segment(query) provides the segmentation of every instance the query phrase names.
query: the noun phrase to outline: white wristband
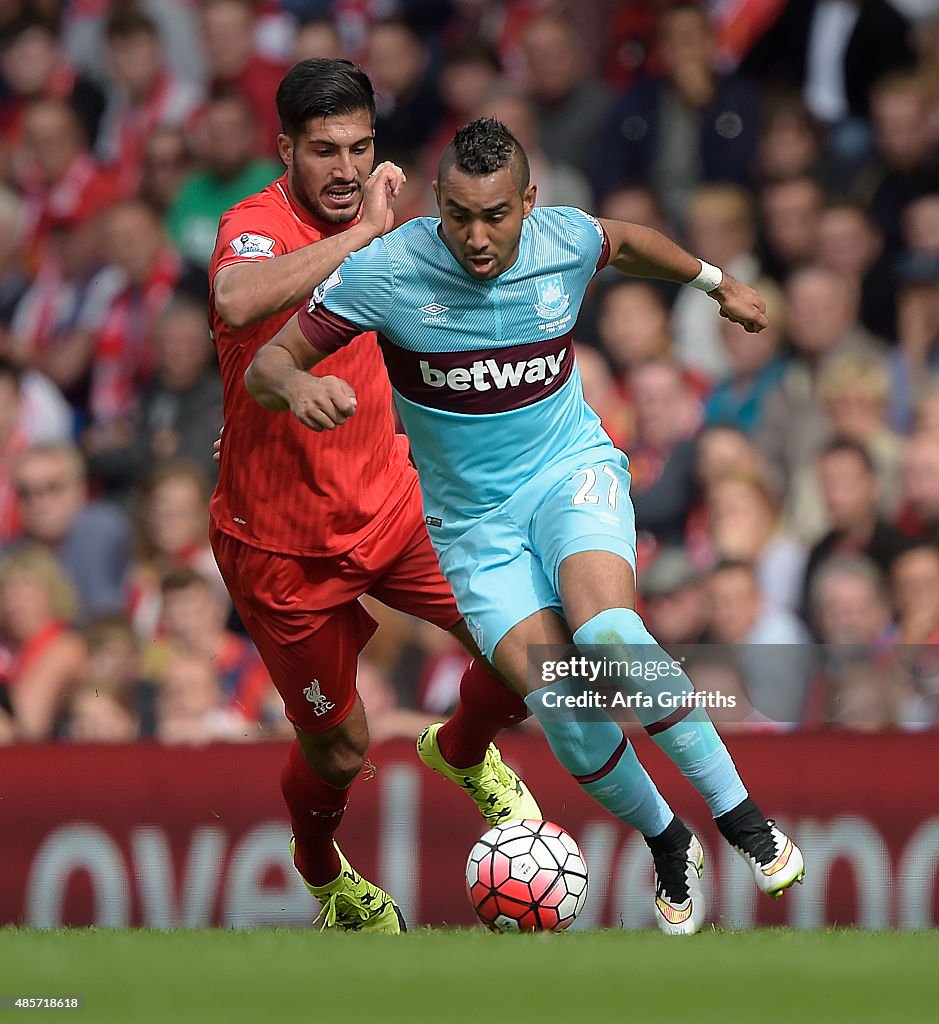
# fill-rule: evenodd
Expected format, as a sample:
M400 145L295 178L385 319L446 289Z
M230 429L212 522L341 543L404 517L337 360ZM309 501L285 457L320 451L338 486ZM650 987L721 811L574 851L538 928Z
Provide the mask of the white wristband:
M708 293L719 287L722 282L723 276L722 272L719 268L699 259L701 265L701 269L698 275L693 279L686 283L690 286Z

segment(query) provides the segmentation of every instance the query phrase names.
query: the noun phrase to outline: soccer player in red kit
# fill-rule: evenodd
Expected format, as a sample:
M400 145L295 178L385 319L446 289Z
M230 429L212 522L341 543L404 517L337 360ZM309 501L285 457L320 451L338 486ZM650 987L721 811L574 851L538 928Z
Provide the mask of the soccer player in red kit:
M294 863L310 890L323 904L327 927L398 932L404 924L393 898L352 869L333 839L345 809L349 788L364 762L369 730L355 686L357 656L377 626L357 599L367 593L388 605L440 625L476 653L426 533L416 473L408 460L407 438L394 432L388 376L373 332L356 338L319 379L318 395L326 402L355 402L356 415L341 431L313 433L291 415L273 415L252 401L242 377L258 349L286 323L317 286L325 287L345 257L392 227L394 201L405 179L395 164L383 163L372 171L375 105L368 76L348 61L313 59L294 65L278 88L277 105L283 132L277 139L286 174L223 215L209 271L212 288L209 314L224 383L225 430L218 485L210 502L211 543L231 597L281 696L297 733L280 780L294 832ZM468 791L490 823L517 817L541 817L536 801L489 741L501 728L526 717L525 704L476 660L463 676L460 705L449 722L421 741L433 767Z

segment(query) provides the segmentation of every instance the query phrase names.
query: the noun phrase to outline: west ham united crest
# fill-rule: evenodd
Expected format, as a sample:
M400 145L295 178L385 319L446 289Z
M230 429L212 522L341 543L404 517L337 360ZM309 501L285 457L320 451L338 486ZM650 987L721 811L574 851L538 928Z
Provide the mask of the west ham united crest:
M537 281L536 286L538 298L536 305L536 311L541 318L548 320L556 319L565 313L569 307L569 295L564 292L563 274L559 273Z

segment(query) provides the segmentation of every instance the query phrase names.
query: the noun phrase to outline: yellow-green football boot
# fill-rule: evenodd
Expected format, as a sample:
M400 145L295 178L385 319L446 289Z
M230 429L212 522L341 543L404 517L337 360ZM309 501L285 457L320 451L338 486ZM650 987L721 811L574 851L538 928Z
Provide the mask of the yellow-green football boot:
M322 910L313 923L317 923L322 919L322 930L334 929L344 931L369 932L395 934L408 931L400 909L392 897L381 888L365 879L351 867L338 845L334 843L341 865L340 875L333 881L323 886L313 886L304 880L305 886L321 904ZM291 837L290 848L293 856L296 841Z
M429 725L417 740L417 751L420 758L427 766L458 785L471 797L490 826L499 825L511 820L522 819L542 820L543 816L538 804L525 784L513 770L504 763L497 747L490 743L484 760L478 765L466 768L454 768L444 759L437 742L437 733L443 723Z

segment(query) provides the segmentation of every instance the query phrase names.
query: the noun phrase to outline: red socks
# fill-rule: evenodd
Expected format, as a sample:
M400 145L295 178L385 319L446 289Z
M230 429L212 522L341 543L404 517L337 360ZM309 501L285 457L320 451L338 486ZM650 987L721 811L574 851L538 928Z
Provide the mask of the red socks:
M318 777L306 763L298 741L294 740L283 768L281 778L281 789L288 808L295 841L294 863L301 876L311 885L320 886L335 880L340 874L340 861L332 841L342 819L348 799L348 791L334 788Z
M298 742L294 740L281 774L281 789L288 808L295 841L294 864L301 875L310 885L321 886L335 880L340 872L340 862L333 844L333 837L342 819L348 799L348 791L334 788L318 777L306 763ZM461 680L460 701L453 716L437 733L440 750L447 762L455 767L470 767L482 762L492 739L504 728L524 720L530 712L523 700L482 665L474 660L466 670Z
M530 712L523 699L496 677L481 663L474 659L463 675L460 688L460 701L452 717L438 731L437 740L440 751L450 765L460 768L478 765L484 760L489 744L502 729L524 720Z

